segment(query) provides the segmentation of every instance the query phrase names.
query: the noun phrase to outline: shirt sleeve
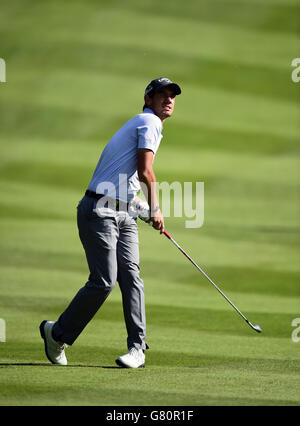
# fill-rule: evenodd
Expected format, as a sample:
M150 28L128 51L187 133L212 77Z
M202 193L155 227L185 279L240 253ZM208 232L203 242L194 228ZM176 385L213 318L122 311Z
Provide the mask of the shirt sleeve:
M159 118L157 121L157 117L149 114L149 117L141 125L137 127L138 141L138 149L143 148L152 150L155 154L159 146L162 137L161 132L162 127Z

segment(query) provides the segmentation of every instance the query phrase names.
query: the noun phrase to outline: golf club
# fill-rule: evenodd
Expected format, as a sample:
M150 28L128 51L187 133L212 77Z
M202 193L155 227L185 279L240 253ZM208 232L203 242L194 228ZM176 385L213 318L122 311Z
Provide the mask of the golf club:
M229 299L220 289L208 276L197 264L180 246L171 236L168 232L164 230L163 233L168 239L172 241L172 242L185 256L209 281L219 292L230 304L236 311L246 322L251 328L260 333L262 330L260 326L258 325L253 325L240 311Z

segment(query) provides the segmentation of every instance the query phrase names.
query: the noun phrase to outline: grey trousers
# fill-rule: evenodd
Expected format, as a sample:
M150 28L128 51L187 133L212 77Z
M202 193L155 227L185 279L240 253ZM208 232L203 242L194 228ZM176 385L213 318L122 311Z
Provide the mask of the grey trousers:
M60 341L72 345L81 332L93 317L106 299L118 281L121 290L124 316L127 332L127 343L128 349L133 347L146 350L145 334L146 328L144 290L143 282L139 275L139 256L138 233L136 221L126 211L115 212L114 216L100 216L92 210L96 208L97 200L84 196L77 208L77 220L79 235L85 251L90 273L88 280L85 285L78 292L72 301L53 326L53 337Z

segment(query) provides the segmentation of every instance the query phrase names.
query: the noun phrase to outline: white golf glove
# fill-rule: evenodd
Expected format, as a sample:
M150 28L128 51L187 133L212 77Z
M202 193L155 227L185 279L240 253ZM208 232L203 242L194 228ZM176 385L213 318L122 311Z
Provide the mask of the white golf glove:
M150 219L150 210L149 206L147 202L140 199L136 199L138 200L134 200L130 203L129 210L129 214L134 217L138 217L142 220L146 222Z

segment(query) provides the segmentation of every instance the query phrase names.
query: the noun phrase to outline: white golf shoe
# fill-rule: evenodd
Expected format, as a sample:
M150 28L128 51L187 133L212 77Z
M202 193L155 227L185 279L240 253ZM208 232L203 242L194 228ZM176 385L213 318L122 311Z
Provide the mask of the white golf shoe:
M145 366L145 355L142 349L137 349L134 347L130 349L128 353L124 355L119 357L116 361L116 362L120 367L127 368L144 368Z
M52 336L52 328L55 322L49 321L43 321L40 325L40 334L44 341L45 347L45 352L47 357L51 363L61 365L67 365L67 360L65 354L65 349L67 345L61 342L55 341Z

